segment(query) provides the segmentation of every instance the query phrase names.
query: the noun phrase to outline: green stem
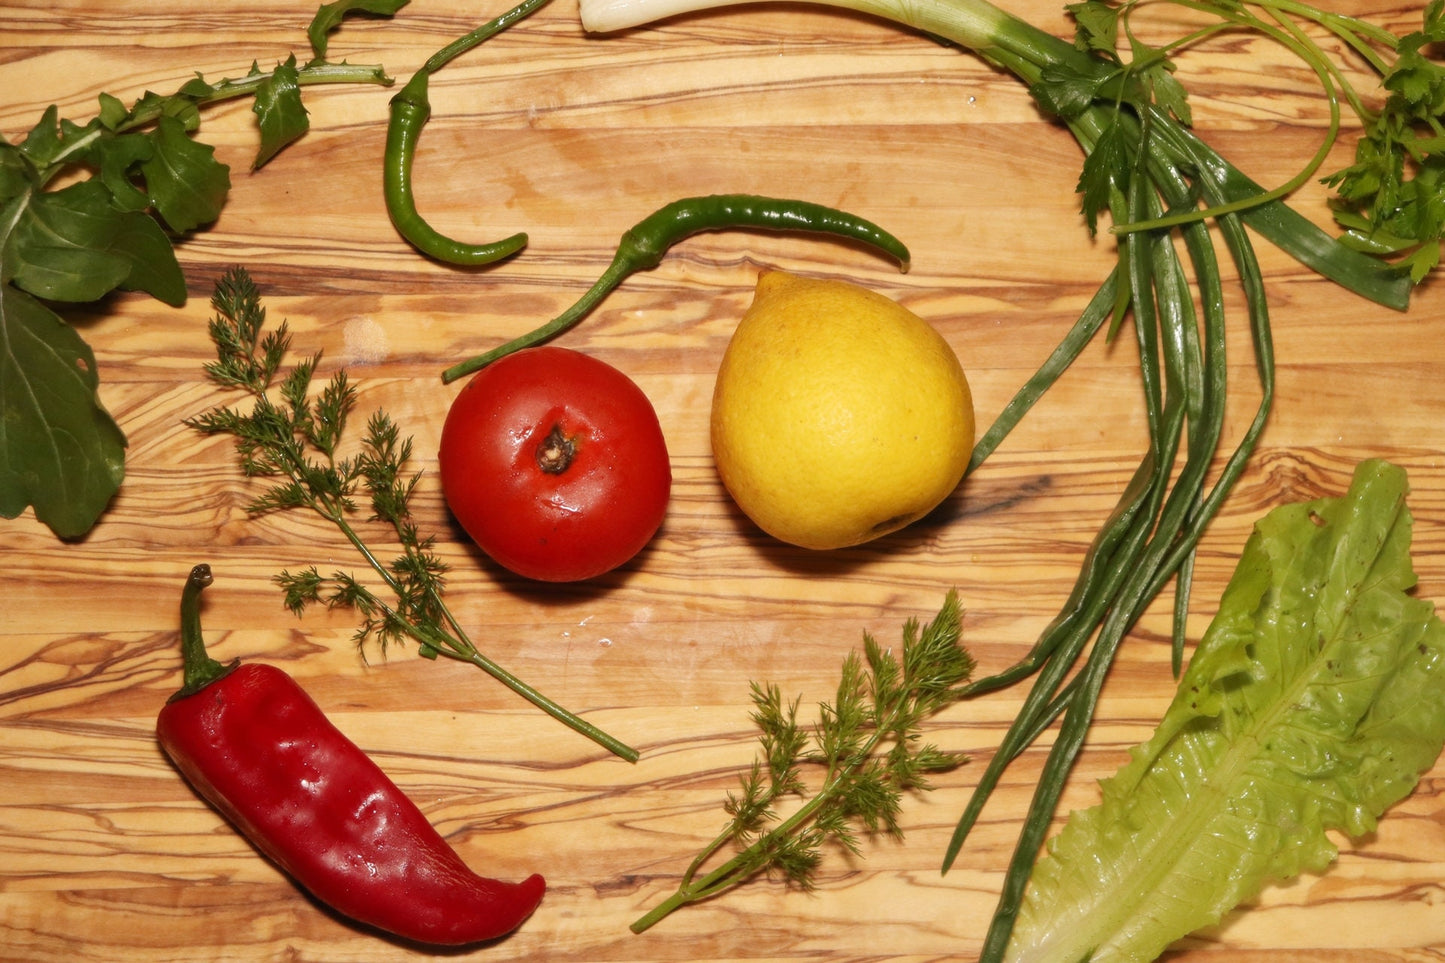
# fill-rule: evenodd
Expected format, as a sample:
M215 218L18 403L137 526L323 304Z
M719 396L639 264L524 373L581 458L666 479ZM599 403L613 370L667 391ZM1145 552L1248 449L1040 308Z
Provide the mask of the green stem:
M548 697L482 653L471 641L433 586L427 588L432 602L451 628L450 632L430 631L398 617L408 633L427 651L476 666L513 691L560 722L628 762L635 762L641 757L638 750L622 742ZM326 510L312 502L318 513L332 521L369 565L394 593L400 593L402 588L395 577L362 540L345 518Z
M344 516L328 510L313 498L313 508L319 514L333 523L366 562L395 594L401 594L402 586L394 575L368 547Z
M311 62L297 69L297 83L302 86L329 84L368 83L387 87L394 82L381 65L354 65L343 63ZM206 93L191 99L197 106L253 95L272 77L269 73L256 73L240 79L224 79L215 85ZM165 109L164 102L151 98L135 107L115 129L120 133L155 121Z
M1382 73L1385 68L1383 62L1372 51L1369 44L1374 43L1392 50L1397 48L1398 38L1391 31L1363 19L1320 9L1309 4L1287 0L1263 0L1258 5L1273 12L1277 11L1288 15L1313 21L1341 38L1370 62L1373 68Z
M1239 212L1287 197L1308 181L1325 161L1336 141L1340 127L1340 107L1329 63L1313 42L1301 34L1293 21L1286 20L1279 29L1255 18L1233 18L1232 21L1264 34L1289 50L1311 67L1325 93L1329 111L1329 123L1325 137L1307 164L1294 176L1276 188L1203 209L1193 209L1159 217L1113 226L1112 233L1120 234L1178 226L1192 222L1210 220L1226 214Z
M547 5L551 0L524 0L511 9L462 36L455 39L431 55L421 70L428 73L434 73L456 57L468 51Z
M609 266L594 283L572 306L552 320L528 333L450 367L442 373L443 383L450 383L476 371L514 352L546 342L576 325L627 277L637 269L625 257L620 249Z
M676 910L691 903L710 898L742 884L759 870L757 854L766 844L768 839L786 835L807 823L824 803L830 800L843 776L839 775L794 813L767 833L764 837L696 881L689 880L650 911L632 923L629 929L635 934L642 933ZM704 852L713 852L732 837L731 832L723 832Z
M213 576L209 565L203 563L192 567L183 590L180 607L183 666L183 686L167 701L175 701L192 695L229 674L239 666L239 660L224 664L210 657L205 647L200 620L200 597L203 590L213 582Z
M433 599L452 628L454 640L457 644L457 650L437 649L442 655L469 663L481 669L508 688L565 725L628 762L635 762L641 757L638 750L626 744L562 706L481 653L461 628L449 610L433 590Z

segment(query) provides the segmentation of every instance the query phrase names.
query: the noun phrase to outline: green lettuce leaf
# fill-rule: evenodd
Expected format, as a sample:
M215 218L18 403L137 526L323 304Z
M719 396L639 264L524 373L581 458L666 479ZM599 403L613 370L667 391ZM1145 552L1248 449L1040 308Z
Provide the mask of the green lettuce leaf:
M1101 783L1102 803L1073 814L1037 864L1009 946L1008 960L1068 963L1153 959L1178 938L1211 924L1273 880L1324 869L1337 856L1326 830L1338 830L1357 838L1372 831L1384 810L1413 791L1420 774L1435 762L1445 741L1445 628L1430 603L1410 595L1415 579L1409 556L1412 520L1405 502L1407 476L1396 466L1375 459L1361 464L1345 496L1279 507L1257 523L1219 606L1156 732L1115 776Z

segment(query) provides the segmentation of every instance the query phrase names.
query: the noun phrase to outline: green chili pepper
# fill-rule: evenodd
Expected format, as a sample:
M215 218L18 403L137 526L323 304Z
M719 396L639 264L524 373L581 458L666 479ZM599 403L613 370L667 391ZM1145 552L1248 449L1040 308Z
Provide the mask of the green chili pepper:
M611 263L594 284L568 310L542 326L503 345L450 367L443 374L443 380L449 383L518 350L541 343L573 327L629 275L656 267L672 245L697 232L733 229L753 229L821 233L858 241L892 255L906 272L911 262L908 248L893 235L869 221L843 211L804 201L735 194L687 197L664 206L624 233Z
M526 233L518 233L493 243L474 245L455 240L434 229L417 210L412 188L412 169L418 141L431 112L428 91L430 76L455 57L545 6L551 0L524 0L516 6L437 51L391 100L384 160L384 197L390 218L402 237L423 254L446 263L473 266L489 264L514 254L525 246L528 239Z

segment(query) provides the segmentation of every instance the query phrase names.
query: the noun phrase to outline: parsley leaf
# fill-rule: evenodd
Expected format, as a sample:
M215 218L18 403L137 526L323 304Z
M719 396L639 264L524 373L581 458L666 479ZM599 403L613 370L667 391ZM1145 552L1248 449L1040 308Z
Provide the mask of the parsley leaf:
M1335 218L1347 230L1343 241L1385 256L1395 255L1417 284L1440 262L1440 245L1445 238L1445 66L1428 58L1429 47L1445 39L1445 2L1435 0L1425 9L1422 29L1399 38L1394 63L1382 74L1381 83L1388 95L1378 114L1367 118L1364 133L1357 145L1353 163L1323 180L1336 191Z
M1126 195L1134 158L1138 156L1138 146L1134 138L1122 125L1115 123L1106 128L1084 161L1078 185L1082 200L1082 208L1090 233L1096 232L1098 215L1109 208L1116 199Z

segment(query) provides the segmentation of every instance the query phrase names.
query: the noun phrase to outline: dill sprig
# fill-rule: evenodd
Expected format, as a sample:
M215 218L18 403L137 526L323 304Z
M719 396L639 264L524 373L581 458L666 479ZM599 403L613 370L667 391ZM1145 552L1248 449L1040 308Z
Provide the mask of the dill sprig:
M636 761L638 752L551 700L479 652L442 599L447 565L434 553L434 537L422 537L409 511L421 474L407 470L413 444L383 410L370 416L358 454L344 458L338 454L358 394L342 369L317 391L312 390L321 354L301 360L281 374L291 338L285 321L267 331L265 309L249 273L238 267L227 271L215 285L209 334L216 347L216 361L203 366L212 382L250 395L250 410L222 405L184 423L206 435L232 435L245 476L274 480L245 506L251 516L296 509L309 509L334 525L368 565L381 587L374 588L346 570L322 574L315 566L274 576L288 609L299 616L311 605L353 609L362 620L353 638L361 651L372 642L384 652L390 644L413 640L425 658L442 656L477 666L555 718L628 761ZM390 561L383 561L364 540L352 522L363 497L370 505L370 521L388 523L400 549Z
M905 792L929 790L928 775L956 768L965 757L920 742L922 722L961 698L975 662L960 643L960 612L956 593L950 592L937 616L920 631L917 619L904 625L901 659L865 633L862 658L856 650L845 657L834 702L818 704L818 722L810 730L798 722L799 698L785 702L778 685L751 684L752 720L759 730L759 754L723 805L730 822L690 863L674 893L630 926L638 934L687 904L715 897L763 873L776 873L799 888L812 889L825 849L832 845L855 857L861 855L861 834L902 837L901 808ZM736 851L730 859L708 872L704 867L730 844ZM805 800L789 816L779 819L779 804L794 798ZM805 769L819 770L819 789L809 798Z

